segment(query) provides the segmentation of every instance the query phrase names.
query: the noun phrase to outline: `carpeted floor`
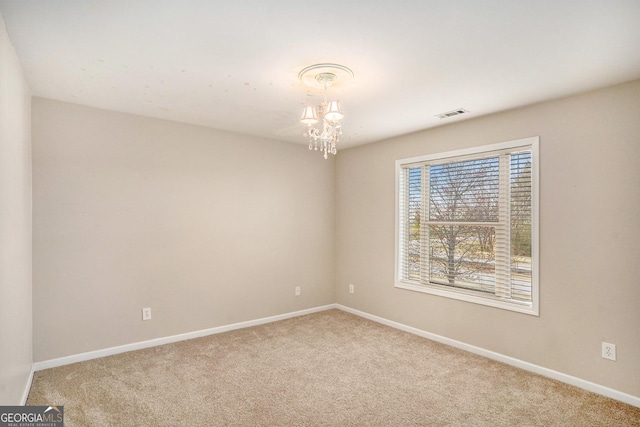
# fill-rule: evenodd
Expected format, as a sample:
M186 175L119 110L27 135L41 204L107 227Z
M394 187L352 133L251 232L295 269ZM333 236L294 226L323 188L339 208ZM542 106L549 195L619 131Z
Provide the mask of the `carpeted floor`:
M640 408L635 407L370 321L339 310L330 310L297 318L36 372L27 405L64 405L66 426L406 426L640 426Z

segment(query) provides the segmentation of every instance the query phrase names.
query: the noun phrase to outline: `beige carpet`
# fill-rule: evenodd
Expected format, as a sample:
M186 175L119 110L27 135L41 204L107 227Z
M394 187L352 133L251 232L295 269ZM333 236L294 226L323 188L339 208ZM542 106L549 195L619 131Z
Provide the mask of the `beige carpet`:
M555 381L381 325L338 310L331 310L269 324L36 372L28 401L29 405L64 405L66 426L383 426L640 426L640 409Z

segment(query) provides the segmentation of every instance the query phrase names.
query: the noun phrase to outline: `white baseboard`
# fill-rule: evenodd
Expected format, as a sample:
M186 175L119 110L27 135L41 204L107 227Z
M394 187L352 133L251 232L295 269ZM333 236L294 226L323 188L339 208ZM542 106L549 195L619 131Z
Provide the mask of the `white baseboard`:
M28 398L32 383L35 369L34 371L33 365L32 367L21 399L20 405L25 406Z
M23 404L26 403L34 372L37 371L122 353L156 346L230 331L269 323L336 308L367 319L444 344L457 348L513 366L587 390L640 408L640 397L635 396L566 374L458 341L412 327L339 304L330 304L324 306L258 319L187 333L93 351L34 363L23 397Z
M269 317L246 321L228 325L176 335L113 347L98 350L34 363L32 372L66 365L122 353L191 339L230 331L269 323L313 313L327 310L337 308L337 303L283 314Z
M504 355L458 341L412 327L345 306L336 303L336 308L367 319L444 344L457 348L494 360L565 383L638 407L640 407L640 397L632 395L572 376Z

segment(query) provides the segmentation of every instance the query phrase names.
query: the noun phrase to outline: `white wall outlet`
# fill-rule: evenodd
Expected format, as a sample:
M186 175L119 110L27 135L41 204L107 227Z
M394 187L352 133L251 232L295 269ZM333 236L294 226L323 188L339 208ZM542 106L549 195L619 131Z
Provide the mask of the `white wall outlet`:
M151 315L151 308L149 307L142 309L142 320L151 320L152 316Z
M616 345L610 343L602 342L602 358L603 358L611 360L616 361Z
M355 290L355 288L354 284L349 284L349 293L354 294Z
M295 296L300 296L301 294L301 288L300 286L296 286L295 289Z

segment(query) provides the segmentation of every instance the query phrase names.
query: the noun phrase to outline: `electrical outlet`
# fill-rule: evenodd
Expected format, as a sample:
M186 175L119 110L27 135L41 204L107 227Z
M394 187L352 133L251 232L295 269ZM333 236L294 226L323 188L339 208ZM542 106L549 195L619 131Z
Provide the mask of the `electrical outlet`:
M151 320L152 316L151 315L151 308L149 307L142 309L142 320Z
M602 342L602 358L608 359L614 361L616 361L616 345L610 343Z
M300 296L301 294L301 288L300 286L296 286L295 289L295 296Z
M354 294L355 290L355 288L354 284L349 284L349 293Z

